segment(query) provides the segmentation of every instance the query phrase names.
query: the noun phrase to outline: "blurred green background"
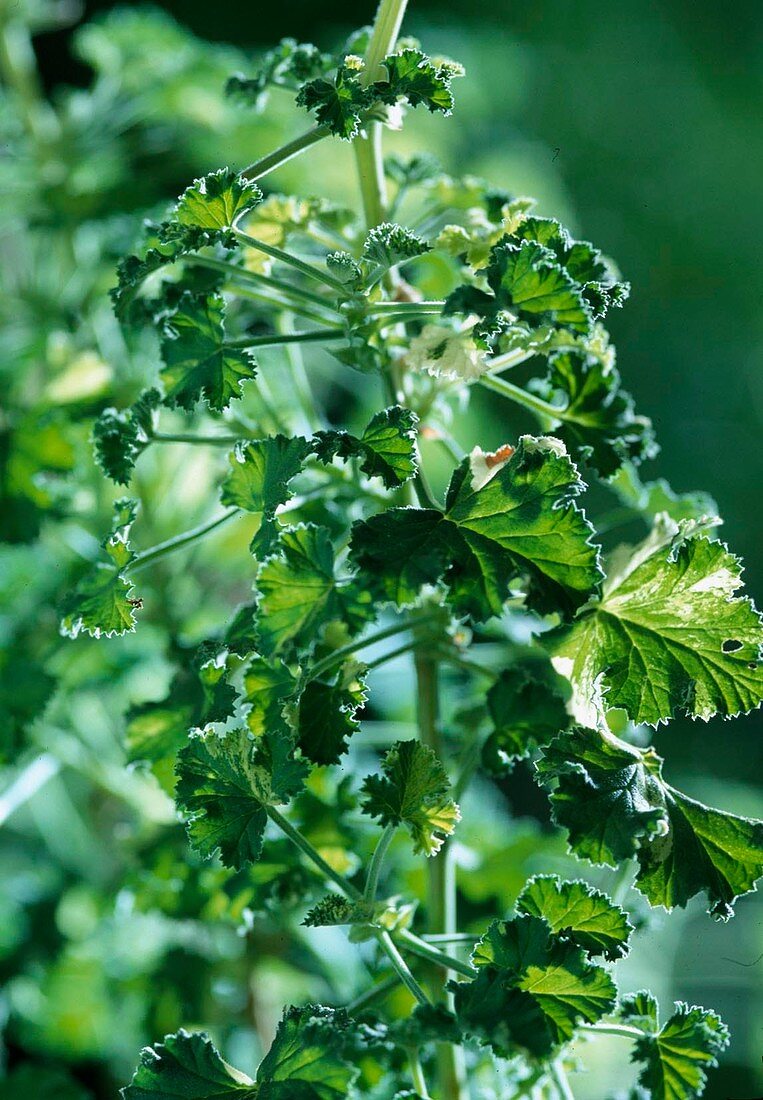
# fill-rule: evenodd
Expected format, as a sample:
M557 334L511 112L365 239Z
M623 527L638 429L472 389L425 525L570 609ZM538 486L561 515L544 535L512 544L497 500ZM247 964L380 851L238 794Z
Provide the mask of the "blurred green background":
M554 214L613 256L634 287L629 303L610 320L622 374L640 409L654 419L663 452L644 474L667 477L675 490L706 489L717 499L725 524L723 535L746 562L748 586L763 601L762 417L763 278L760 179L763 160L763 4L749 0L727 7L696 0L609 4L596 0L539 0L528 6L497 0L412 0L406 29L465 63L468 77L456 85L457 110L453 120L412 117L403 136L391 135L387 146L403 153L427 146L453 171L469 170L511 190L537 197L541 214ZM52 917L69 945L41 983L43 961L33 956L5 1009L16 1021L12 1044L92 1064L87 1083L109 1096L105 1063L122 1073L149 1026L152 1039L176 1010L157 1004L147 1026L142 1016L143 982L160 982L153 964L169 970L197 952L215 955L218 1003L236 1005L237 938L199 946L188 936L168 943L153 925L125 925L101 923L93 887L119 879L76 808L88 789L82 778L70 781L68 796L53 791L14 826L30 841L24 854L2 856L13 885L5 927L22 911L28 912L27 937ZM733 1027L734 1041L705 1095L711 1099L760 1096L763 1047L763 904L757 894L742 900L731 926L714 925L699 906L655 921L620 974L623 989L650 985L665 1003L674 997L715 1007ZM222 54L200 72L197 104L188 102L189 74L182 85L184 120L199 115L194 133L160 135L156 147L173 155L152 158L147 140L131 190L135 212L183 189L190 176L231 160L236 167L271 145L267 130L216 118L215 82L241 60ZM711 804L761 816L761 714L727 724L678 722L656 735L657 748L667 756L667 779ZM163 6L201 37L253 50L288 35L328 46L373 15L373 3L291 1L269 6L179 0ZM345 201L354 197L349 155L334 149L287 168L272 183L311 194L318 187ZM37 36L38 61L47 89L90 83L90 66L72 53L73 24ZM120 733L87 675L86 657L75 673L85 683L72 714L53 716L60 726ZM149 634L117 651L122 667L152 660ZM285 997L307 995L296 977L301 960L291 969L269 962ZM137 785L135 801L149 820L163 822L165 810ZM574 1078L576 1096L601 1100L596 1074ZM122 1015L124 1044L98 1033ZM603 1045L596 1056L610 1063L624 1056L621 1047ZM121 784L119 750L113 749L114 769L99 781ZM496 442L517 429L494 423L484 429ZM532 849L535 835L530 825L513 843ZM128 246L137 218L115 232ZM66 906L56 901L62 889L59 864L66 866ZM72 987L84 998L70 1020ZM157 97L141 107L148 112L167 110ZM90 3L79 22L110 5ZM378 693L394 695L395 685L379 679ZM158 81L169 97L174 87L169 73ZM11 960L15 942L10 932L2 954ZM148 942L157 956L136 961ZM99 825L119 831L120 815ZM119 705L133 697L129 677Z

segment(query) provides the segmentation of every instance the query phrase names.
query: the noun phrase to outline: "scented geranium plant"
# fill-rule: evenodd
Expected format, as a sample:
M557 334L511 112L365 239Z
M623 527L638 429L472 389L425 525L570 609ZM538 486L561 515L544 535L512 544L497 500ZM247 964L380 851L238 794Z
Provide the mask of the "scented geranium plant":
M333 55L285 39L255 72L231 77L227 90L248 110L267 110L269 97L295 95L312 128L240 171L223 167L190 184L166 219L149 225L143 250L123 260L112 300L129 339L153 328L161 361L155 384L129 408L102 412L92 435L98 463L115 483L128 487L157 451L186 444L222 455L206 522L137 551L143 515L161 510L161 500L119 498L101 559L65 597L62 633L98 637L131 632L164 600L165 559L237 525L251 542L228 608L215 623L198 607L186 607L167 652L177 671L166 699L138 704L127 716L128 759L152 767L184 819L194 868L209 860L215 877L195 880L247 900L258 867L284 906L295 898L306 933L340 925L368 968L368 986L349 1005L290 1004L254 1077L232 1067L203 1032L179 1030L145 1050L124 1099L256 1097L262 1099L569 1097L583 1036L616 1035L639 1067L632 1097L683 1100L700 1095L729 1033L711 1008L658 1004L647 990L619 996L615 974L635 932L624 905L633 887L645 906L670 910L701 894L711 915L726 921L763 871L763 823L699 803L668 784L651 734L677 715L730 718L760 705L760 619L741 588L740 563L718 539L708 500L640 481L636 467L657 452L651 426L622 388L605 321L629 297L611 261L523 199L471 177L447 177L427 155L382 160L382 135L414 109L450 114L459 65L399 36L406 0L382 0L374 23ZM519 760L527 760L580 867L580 878L538 873L478 933L462 928L456 851L471 793L498 785ZM323 199L264 192L270 173L322 141L352 144L363 209L349 212ZM366 683L370 671L405 654L413 664L417 735L395 739L374 756L359 730L375 705ZM463 452L455 424L476 388L530 412L538 432ZM376 398L377 409L365 423L342 428L325 420L315 379L328 361ZM649 532L638 545L615 545L616 517L644 520ZM178 642L201 625L207 640L191 652ZM238 410L256 392L262 414L256 423ZM452 470L442 497L437 482L444 459ZM456 674L458 703L441 688Z

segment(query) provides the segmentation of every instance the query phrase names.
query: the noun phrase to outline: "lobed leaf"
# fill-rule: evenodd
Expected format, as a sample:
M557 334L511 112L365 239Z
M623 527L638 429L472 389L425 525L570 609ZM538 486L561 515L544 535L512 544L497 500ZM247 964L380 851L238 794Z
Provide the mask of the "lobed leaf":
M321 431L314 436L313 447L319 462L328 463L337 456L343 459L358 458L362 469L369 476L377 476L381 478L386 488L396 488L415 475L418 467L416 452L416 426L419 420L412 411L400 406L392 406L374 415L359 438L341 430Z
M573 707L578 721L595 726L604 707L622 707L633 721L657 725L682 712L706 720L718 713L727 717L759 707L763 694L763 669L759 661L763 635L760 618L750 600L735 596L742 583L740 562L721 543L696 534L696 527L683 521L679 526L664 518L659 519L651 536L615 569L605 584L601 600L584 609L574 623L551 633L544 641L558 671L569 678L573 687Z
M582 729L561 736L542 750L542 758L536 766L542 781L554 787L551 799L555 821L567 830L570 846L577 856L612 866L636 855L638 862L636 885L652 904L666 907L683 906L698 893L708 894L711 914L728 920L735 898L754 889L756 880L763 874L763 823L707 807L669 786L662 778L662 761L652 749L640 750L606 733Z
M417 741L398 741L386 754L381 764L382 776L368 775L363 782L363 812L379 819L382 825L405 825L413 840L414 853L432 856L438 852L447 836L452 834L460 817L459 808L450 796L450 785L444 768L431 749Z

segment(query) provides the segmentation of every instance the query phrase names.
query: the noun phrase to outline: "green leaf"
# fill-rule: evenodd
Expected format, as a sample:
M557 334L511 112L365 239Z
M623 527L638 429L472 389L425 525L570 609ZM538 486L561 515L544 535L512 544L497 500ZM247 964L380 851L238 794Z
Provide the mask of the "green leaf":
M63 635L74 639L83 631L93 637L120 635L134 630L136 622L135 613L142 605L142 600L132 598L133 584L125 575L125 571L135 556L129 544L129 534L137 512L137 501L123 498L114 503L114 526L112 532L101 545L110 561L97 563L62 600L60 630Z
M256 206L262 199L262 194L258 186L230 169L224 168L194 181L182 194L173 212L174 219L181 225L214 230L223 230L231 228L235 220Z
M213 1100L223 1100L227 1097L237 1097L241 1100L253 1100L260 1095L258 1088L249 1077L227 1064L221 1057L205 1033L190 1033L182 1029L176 1033L166 1036L162 1042L141 1051L141 1061L129 1085L120 1091L124 1100L199 1100L204 1097Z
M590 956L601 955L611 961L627 955L628 940L633 930L626 913L606 896L581 880L563 881L554 875L537 875L528 881L517 901L516 906L518 912L543 918L555 935L559 935L580 947Z
M683 493L676 493L664 478L642 484L635 468L626 461L608 483L621 501L635 513L643 517L650 526L660 513L665 513L677 523L682 520L699 520L716 516L718 512L718 506L709 494L698 491Z
M715 714L730 716L756 708L763 697L763 670L759 661L763 635L761 620L750 601L734 595L741 585L741 565L722 543L696 535L692 524L676 525L663 516L650 537L625 560L616 562L598 603L593 603L568 627L562 627L544 639L557 670L572 681L574 713L580 722L595 726L603 708L622 707L633 721L656 725L682 713L707 720Z
M182 1030L165 1038L163 1043L145 1049L131 1084L122 1090L124 1100L223 1100L229 1097L245 1100L348 1100L357 1071L343 1057L344 1038L351 1025L345 1012L309 1005L302 1008L290 1007L285 1010L270 1050L261 1063L254 1081L225 1062L206 1035Z
M432 509L394 508L353 526L350 554L379 596L405 606L414 603L422 586L443 580L456 613L482 620L501 613L513 580L522 577L527 585L527 605L541 612L572 611L586 600L599 583L598 549L590 542L593 530L572 500L584 487L560 442L552 439L522 436L517 448L484 474L474 456L455 470L448 490L445 515Z
M158 702L149 702L130 708L126 717L126 738L127 760L131 763L147 761L154 765L172 759L186 741L190 730L197 729L204 731L213 723L225 721L233 712L236 695L235 689L227 682L228 664L226 651L205 645L198 650L192 659L182 665L174 677L166 698Z
M340 65L333 79L321 77L305 83L299 91L296 99L297 105L305 107L308 111L314 111L318 124L327 125L331 133L347 140L354 138L359 131L362 113L372 105L374 98L372 91L362 85L356 73L344 65Z
M298 1008L291 1006L285 1010L272 1045L257 1073L258 1100L346 1100L353 1095L352 1085L359 1071L346 1062L345 1049L352 1044L353 1030L358 1027L343 1011L312 1005Z
M256 362L248 350L226 346L224 327L225 303L221 294L214 294L201 298L186 292L181 297L177 308L168 321L168 332L161 344L164 366L160 372L165 388L165 404L191 410L202 396L216 412L227 408L231 400L241 398L243 382L256 376Z
M274 538L276 509L291 497L289 483L301 470L304 462L310 451L310 443L302 437L287 437L279 434L265 439L238 443L230 454L230 471L222 484L221 499L223 504L238 507L261 515L261 525L253 547L267 552Z
M256 654L247 667L244 678L244 702L251 704L247 717L247 724L255 736L260 736L271 730L286 730L286 725L282 715L286 702L296 693L297 679L284 662L277 659L268 660Z
M555 786L551 798L555 821L568 830L569 843L577 856L613 866L635 855L639 861L636 884L652 905L666 907L683 906L699 892L708 894L711 914L728 920L735 898L754 889L756 880L763 874L763 822L737 816L704 806L665 783L661 775L662 761L652 749L640 750L608 734L582 729L563 735L546 747L537 768L543 782Z
M310 524L285 529L280 534L277 554L267 559L258 572L256 585L260 595L257 616L257 629L261 651L266 655L274 653L290 643L305 644L315 639L321 626L338 614L338 600L334 564L334 552L329 529Z
M412 108L423 104L432 112L439 111L447 115L451 113L454 103L451 88L451 80L454 75L462 75L459 70L446 65L436 65L418 49L408 48L389 55L383 61L388 77L386 81L377 81L373 86L376 95L385 103L393 104L403 97Z
M195 848L208 858L218 851L224 866L238 869L258 859L262 848L268 806L286 802L303 788L308 766L296 758L291 740L280 731L269 731L255 742L246 730L237 729L218 736L215 732L193 736L178 756L176 798L178 808L186 815L189 837Z
M495 726L483 748L483 762L488 769L499 774L511 769L515 761L525 758L538 748L546 744L571 723L565 704L565 681L555 673L552 667L536 659L528 659L516 663L503 670L487 694L488 712Z
M392 406L374 415L359 438L344 431L323 431L316 433L312 443L318 460L326 464L336 457L344 459L359 458L362 470L369 476L377 476L381 478L386 488L396 488L415 475L418 467L416 452L416 426L419 420L412 411L400 406Z
M156 425L156 412L162 397L157 389L149 389L142 394L132 407L121 412L113 408L107 408L99 415L93 427L93 444L96 461L106 476L119 484L129 484L136 460L149 443Z
M300 696L296 721L298 745L303 755L317 765L338 764L341 756L347 751L349 738L360 728L356 713L366 702L366 693L363 678L364 669L355 662L349 661L342 667L331 681L309 680Z
M677 1002L673 1014L662 1027L658 1027L656 1005L649 994L639 993L625 999L622 1014L629 1022L644 1029L644 1038L637 1039L632 1054L632 1061L643 1064L638 1080L652 1100L692 1100L702 1095L706 1084L707 1070L717 1065L718 1056L730 1041L728 1030L715 1012Z
M620 388L620 379L616 368L596 357L575 351L556 353L549 358L549 371L542 394L547 400L562 394L565 403L560 409L560 423L554 432L594 467L601 477L608 478L627 460L637 464L657 454L651 423L647 418L635 415L632 398Z
M331 275L349 288L356 289L360 284L362 277L361 269L350 253L343 251L337 251L326 255L326 265Z
M501 1057L510 1057L522 1048L537 1057L546 1057L556 1047L572 1038L576 1027L583 1022L592 1023L613 1011L616 999L615 986L605 970L590 963L581 948L553 934L545 920L530 915L520 915L508 921L492 923L476 947L471 960L479 972L473 981L451 983L458 1022L465 1031L486 1043Z
M460 817L460 812L450 793L450 783L442 765L432 750L416 741L398 741L387 753L381 763L382 775L371 775L366 777L363 784L363 811L372 817L378 818L382 825L405 825L413 840L413 849L416 854L436 855L446 838L452 834Z
M386 270L406 261L431 251L431 246L410 230L400 225L389 223L381 223L370 230L365 242L362 255L364 261L381 269Z

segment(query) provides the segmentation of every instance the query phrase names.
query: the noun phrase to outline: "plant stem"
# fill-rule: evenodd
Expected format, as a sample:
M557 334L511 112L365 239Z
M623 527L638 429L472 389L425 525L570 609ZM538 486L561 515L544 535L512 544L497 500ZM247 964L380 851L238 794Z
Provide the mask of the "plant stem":
M325 123L314 127L270 153L254 162L243 170L242 175L253 181L259 180L326 137L330 135L330 128Z
M369 989L357 997L346 1005L346 1011L351 1015L364 1009L365 1007L392 990L400 983L400 979L397 973L386 978Z
M285 834L322 872L327 878L335 883L346 897L354 901L360 900L363 896L359 890L325 860L306 837L273 806L266 806L266 812L270 818Z
M234 348L265 347L327 341L346 338L344 330L337 328L327 328L322 330L314 330L299 332L253 336L247 336L225 341L225 347Z
M376 937L403 983L419 1004L428 1005L430 1002L428 997L414 977L391 937L389 932L379 929L375 929Z
M136 555L123 571L127 573L132 573L142 569L149 564L183 547L199 540L215 529L241 513L240 508L233 508L214 519L171 538Z
M421 938L426 942L432 944L474 944L479 937L475 934L471 933L456 933L447 934L426 934Z
M413 1084L417 1094L422 1100L430 1100L430 1098L419 1055L418 1050L409 1050L408 1053L409 1062Z
M493 373L497 373L502 370L518 365L537 354L535 350L515 349L497 356L492 359L487 361L486 365L489 372Z
M262 293L263 288L271 289L282 295L297 299L322 308L332 313L337 314L334 304L317 293L313 293L296 284L286 282L272 276L251 271L244 267L211 257L196 254L180 257L181 262L195 266L199 266L222 273L229 279L233 280L237 279L242 282L258 289L261 294L261 299L276 307L282 307L287 303L277 297L272 297ZM332 323L313 312L306 312L303 306L298 303L289 304L289 308L325 323ZM237 294L243 294L243 290L237 286L233 288Z
M386 300L368 303L368 313L380 313L385 314L390 313L404 315L422 315L441 314L444 302L440 301L399 302Z
M323 272L302 260L281 249L261 241L234 227L233 232L238 239L250 246L299 271L307 277L317 281L331 288L344 296L346 292L344 285L327 272Z
M427 860L428 886L427 898L428 908L428 930L433 933L452 933L456 931L456 895L454 869L450 857L447 838L439 853ZM417 653L415 660L417 704L417 719L420 740L441 760L443 747L440 729L439 704L439 670L437 660L427 653ZM467 1096L465 1070L462 1050L451 1044L438 1044L437 1051L438 1079L441 1096L447 1100L462 1100ZM440 952L421 941L416 943L416 948L421 955L426 950L430 959L439 963ZM438 976L435 980L439 994L438 999L447 1001L448 997L440 985ZM462 970L449 962L447 966L446 979L453 970ZM408 935L402 936L414 951L414 946ZM467 968L467 973L472 974L471 968Z
M502 395L545 419L555 421L564 420L564 409L556 407L500 377L490 374L485 374L478 379L479 383L486 388Z
M562 1100L574 1100L574 1095L572 1091L564 1069L559 1061L554 1061L549 1068L548 1075L553 1082Z
M365 124L364 130L353 142L366 225L370 229L384 221L388 204L381 145L381 122L371 121ZM365 66L360 78L365 86L384 75L383 58L393 51L407 6L407 0L380 0L365 58Z
M420 643L415 638L391 651L383 654L379 657L369 662L364 662L366 670L370 671L399 657L414 650Z
M167 443L184 443L202 445L210 445L231 446L240 441L241 437L237 436L215 435L206 436L189 433L163 433L155 432L150 437L150 442Z
M418 625L423 625L438 618L437 614L430 612L398 622L389 627L350 643L334 651L316 663L308 672L308 679L312 680L342 663L345 657L349 656L362 649L409 630Z
M439 968L459 973L464 976L472 979L476 976L474 969L470 966L439 950L431 944L405 929L399 929L395 931L395 935L412 953L433 963Z
M373 902L376 898L381 870L387 851L396 831L396 827L388 824L383 831L376 846L369 865L364 893L364 899L368 902Z

